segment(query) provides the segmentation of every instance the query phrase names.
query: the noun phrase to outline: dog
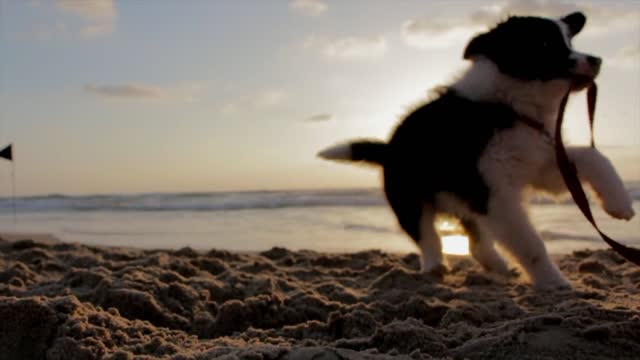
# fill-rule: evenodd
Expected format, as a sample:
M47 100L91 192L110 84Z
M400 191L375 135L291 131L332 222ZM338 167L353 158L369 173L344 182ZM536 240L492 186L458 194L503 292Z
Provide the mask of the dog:
M469 236L471 256L486 270L503 274L511 273L508 264L494 245L494 240L518 262L536 289L571 288L570 284L550 258L543 242L528 218L526 200L531 189L557 195L568 191L556 163L553 142L560 103L567 93L582 90L597 77L603 60L598 57L574 50L571 41L584 27L587 18L579 11L557 19L514 15L491 29L472 38L464 51L464 59L470 61L470 66L455 82L438 90L433 98L407 115L397 126L388 142L363 139L341 143L321 151L318 156L324 159L372 164L382 167L386 199L396 216L400 226L415 242L420 250L422 271L443 277L448 270L443 260L441 240L436 231L434 220L439 213L457 217ZM595 148L575 146L566 150L581 180L594 190L603 209L613 217L628 220L634 216L630 198L621 179L608 159Z

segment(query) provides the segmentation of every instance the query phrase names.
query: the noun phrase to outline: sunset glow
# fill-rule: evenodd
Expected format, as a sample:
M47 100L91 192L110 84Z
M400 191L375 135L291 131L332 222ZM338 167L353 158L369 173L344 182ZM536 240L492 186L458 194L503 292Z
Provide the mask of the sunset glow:
M443 252L447 254L456 255L469 255L469 243L467 235L448 235L442 237Z
M469 240L467 236L463 234L464 231L458 220L454 218L446 216L441 216L436 219L436 228L441 238L443 250L444 253L454 255L469 255Z
M461 54L469 38L509 14L559 16L573 9L582 9L588 16L587 28L573 41L576 48L604 58L595 126L597 143L607 155L607 145L614 145L621 156L611 158L625 179L640 177L640 104L637 100L640 93L640 4L636 1L541 2L531 1L473 1L437 2L406 0L401 5L389 0L257 2L224 1L164 2L103 0L87 1L33 0L29 1L0 1L0 46L3 56L0 68L0 145L15 143L18 195L59 193L66 194L378 187L379 172L320 161L314 155L324 147L349 138L388 138L399 118L437 86L449 83L468 66ZM572 142L586 142L589 134L583 97L569 103L566 125L567 139ZM9 194L9 168L0 168L0 196Z

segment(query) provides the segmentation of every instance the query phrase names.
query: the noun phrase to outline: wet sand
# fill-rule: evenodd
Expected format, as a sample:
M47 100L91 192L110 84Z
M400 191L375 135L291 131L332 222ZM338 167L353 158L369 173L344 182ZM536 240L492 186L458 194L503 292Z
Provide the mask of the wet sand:
M0 359L247 359L621 359L631 359L640 357L640 270L610 251L580 251L556 258L563 272L568 275L575 289L550 292L536 292L520 277L507 278L486 274L469 257L449 257L451 272L443 281L418 272L418 258L416 254L400 255L371 251L348 254L332 254L276 248L262 253L244 254L215 250L200 253L187 248L174 251L161 251L87 246L24 234L0 241Z

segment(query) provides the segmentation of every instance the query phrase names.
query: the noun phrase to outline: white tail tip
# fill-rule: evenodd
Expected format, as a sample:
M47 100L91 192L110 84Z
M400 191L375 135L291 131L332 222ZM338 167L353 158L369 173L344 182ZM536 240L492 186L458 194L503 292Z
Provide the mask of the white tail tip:
M328 148L323 150L316 155L320 157L329 160L352 160L351 145L349 144L340 144Z

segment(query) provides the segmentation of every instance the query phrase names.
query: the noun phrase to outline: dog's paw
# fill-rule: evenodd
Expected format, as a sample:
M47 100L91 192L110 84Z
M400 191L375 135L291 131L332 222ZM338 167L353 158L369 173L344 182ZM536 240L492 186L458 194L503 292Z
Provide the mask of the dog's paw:
M447 266L443 264L439 264L432 266L429 268L423 268L422 271L425 275L431 276L441 280L443 279L445 275L449 273L449 270Z
M533 284L534 289L538 291L546 291L565 290L569 290L573 288L567 279L563 278L562 279L558 279L554 281L546 282L537 282Z
M570 283L558 268L554 264L549 261L540 263L533 273L529 273L532 285L536 290L545 291L567 289L571 289L572 287Z
M601 197L602 201L602 205L605 211L611 216L617 219L628 220L634 217L635 213L634 209L632 208L632 204L631 200L626 192L624 194L620 194L617 196Z
M534 280L532 284L534 288L539 291L567 290L572 288L570 283L563 275L558 272L552 276L548 276L544 278Z
M508 264L501 258L497 258L490 262L485 262L481 264L483 268L486 272L491 273L497 274L506 277L517 277L518 275L516 268L509 268ZM515 276L514 274L515 271Z
M505 263L501 263L499 264L493 264L489 266L485 265L481 265L486 273L496 274L508 278L516 277L520 276L516 268L511 268Z
M514 268L509 268L507 273L503 274L505 277L512 278L516 278L520 277L521 273L521 272L518 268L512 267Z

